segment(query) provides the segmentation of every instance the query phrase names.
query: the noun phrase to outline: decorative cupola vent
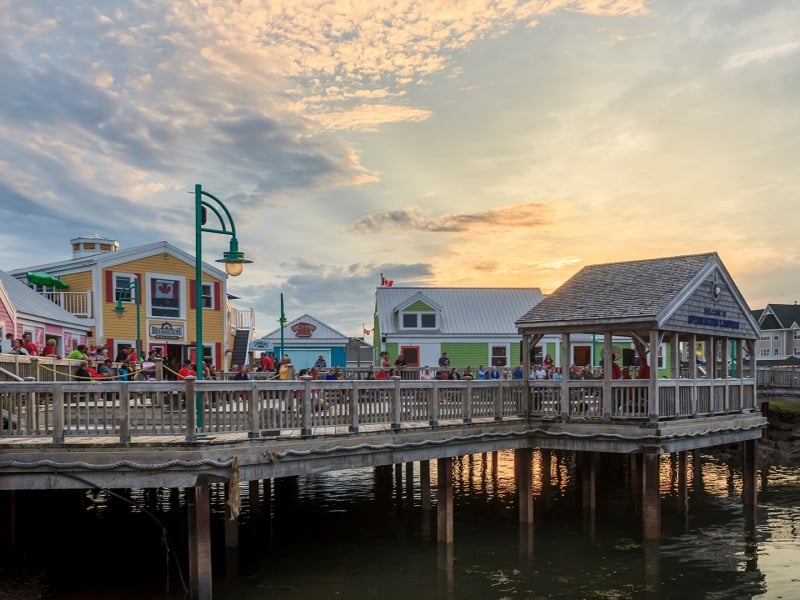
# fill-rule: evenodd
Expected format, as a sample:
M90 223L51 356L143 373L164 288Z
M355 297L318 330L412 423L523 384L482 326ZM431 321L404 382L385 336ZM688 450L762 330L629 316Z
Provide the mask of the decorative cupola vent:
M97 234L88 234L70 240L73 252L73 258L80 258L110 252L116 252L119 248L119 243L115 240L110 239Z

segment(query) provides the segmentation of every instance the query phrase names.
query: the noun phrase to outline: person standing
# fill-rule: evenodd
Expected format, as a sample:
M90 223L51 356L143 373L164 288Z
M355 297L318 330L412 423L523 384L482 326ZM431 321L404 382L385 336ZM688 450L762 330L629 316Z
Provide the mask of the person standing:
M241 366L238 372L233 379L237 380L251 380L252 378L250 374L250 366L246 364Z
M14 333L8 332L5 337L2 341L2 347L0 351L3 353L11 353L13 345Z
M443 352L438 361L438 365L442 368L446 368L450 366L450 360L446 352Z
M185 380L185 378L189 376L196 377L197 373L192 367L192 362L186 359L183 363L182 367L178 370L177 375L177 380Z

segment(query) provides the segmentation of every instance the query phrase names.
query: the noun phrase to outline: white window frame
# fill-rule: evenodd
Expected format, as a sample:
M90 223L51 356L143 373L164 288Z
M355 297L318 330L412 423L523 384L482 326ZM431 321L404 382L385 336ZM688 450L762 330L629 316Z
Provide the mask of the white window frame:
M113 298L115 302L119 302L120 293L124 287L137 279L135 274L123 272L118 272L112 272L113 290ZM136 302L136 294L139 293L138 285L130 287L126 295L128 299L123 299L122 302L132 304ZM118 287L118 278L123 278L127 279L127 284Z
M181 275L166 273L148 273L146 276L146 293L144 297L147 298L147 318L154 319L165 321L182 320L187 320L187 290L186 277ZM153 315L154 308L160 308L153 305L152 282L155 279L164 279L174 281L178 283L178 304L179 314L175 316L171 315Z
M406 330L412 329L430 331L438 329L438 313L431 311L401 311L400 316L400 323L402 328ZM434 318L434 323L432 327L422 327L422 315L432 315ZM406 316L413 316L416 324L413 327L406 324Z
M202 291L200 304L203 310L217 310L216 301L215 286L214 282L202 282L201 289ZM206 304L206 300L208 300L208 304ZM206 293L208 289L208 294Z
M494 366L493 359L495 358L494 353L494 349L499 348L503 348L505 361L503 365L496 365L499 367L505 366L509 366L509 344L489 344L489 352L488 363L489 367Z

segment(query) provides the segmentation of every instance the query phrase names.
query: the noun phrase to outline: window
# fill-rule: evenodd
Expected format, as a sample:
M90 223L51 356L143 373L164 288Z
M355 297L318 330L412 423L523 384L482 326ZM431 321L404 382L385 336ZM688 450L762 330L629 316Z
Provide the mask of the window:
M778 341L780 338L780 333L778 332L774 332L773 335L773 341Z
M404 358L408 366L419 366L419 347L415 346L400 346L400 353L402 353Z
M770 339L770 334L768 333L762 333L760 339L762 341L769 341Z
M795 330L793 333L793 339L796 340L800 340L800 330Z
M770 355L770 349L768 348L764 348L760 349L760 356L763 357L769 357Z
M211 283L202 283L202 308L215 309L214 302L214 285Z
M418 329L422 328L427 329L432 329L436 328L436 313L416 313L404 312L402 315L402 327L408 329Z
M149 275L149 292L150 296L149 309L149 315L153 317L176 319L183 318L183 296L184 280L168 275Z
M777 348L776 347L773 351L773 355L775 356L779 356L779 349Z
M795 347L793 351L794 356L800 356L800 348L796 347Z
M491 346L491 354L490 363L492 366L496 366L500 367L508 365L507 354L507 346Z
M124 302L136 302L136 286L132 283L136 280L136 276L132 274L122 273L114 273L113 283L114 281L114 300L117 301L121 300Z

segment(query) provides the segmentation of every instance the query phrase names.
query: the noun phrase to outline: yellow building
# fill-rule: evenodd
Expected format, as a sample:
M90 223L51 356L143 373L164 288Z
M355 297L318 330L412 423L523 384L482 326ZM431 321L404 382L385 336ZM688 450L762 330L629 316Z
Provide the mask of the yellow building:
M95 344L108 347L111 358L118 356L125 347L135 348L140 338L143 357L159 347L166 362L177 370L182 360L194 360L196 340L195 329L197 306L202 307L204 357L220 369L228 369L236 337L247 338L246 348L252 332L252 311L241 313L230 306L226 293L227 273L203 262L202 298L195 298L195 257L164 241L120 250L118 242L94 235L71 239L73 257L69 260L17 269L9 272L73 314L86 320ZM28 273L48 274L67 285L65 290L28 282ZM60 344L65 354L74 348L77 341L63 339ZM137 311L136 294L141 291L141 303ZM233 357L244 363L244 358Z

